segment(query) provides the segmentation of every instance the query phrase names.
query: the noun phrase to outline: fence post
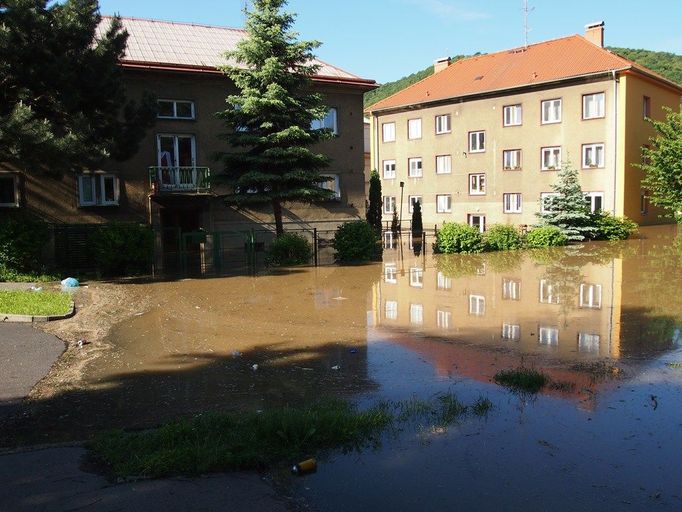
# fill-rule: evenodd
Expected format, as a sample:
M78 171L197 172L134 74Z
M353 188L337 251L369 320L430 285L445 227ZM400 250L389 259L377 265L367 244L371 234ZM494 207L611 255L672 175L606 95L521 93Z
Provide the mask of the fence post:
M314 227L313 232L314 254L314 266L317 267L318 265L318 241L319 243L318 236L318 229Z

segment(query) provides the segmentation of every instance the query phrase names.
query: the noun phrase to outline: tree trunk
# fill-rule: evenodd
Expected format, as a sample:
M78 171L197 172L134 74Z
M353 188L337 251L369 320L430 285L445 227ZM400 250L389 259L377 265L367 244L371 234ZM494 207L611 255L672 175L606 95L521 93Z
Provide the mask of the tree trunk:
M282 217L282 206L280 200L273 198L272 200L272 204L275 221L276 227L276 234L278 238L280 236L284 233Z

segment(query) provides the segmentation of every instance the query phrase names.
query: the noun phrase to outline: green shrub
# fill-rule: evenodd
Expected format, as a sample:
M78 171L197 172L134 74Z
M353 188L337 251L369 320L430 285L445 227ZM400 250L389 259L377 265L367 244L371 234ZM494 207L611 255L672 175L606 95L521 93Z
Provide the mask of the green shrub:
M285 233L275 239L269 248L266 257L266 265L295 265L306 264L310 262L312 254L312 249L310 244L306 238L299 234L293 233Z
M522 247L522 238L520 233L516 227L508 225L497 224L490 227L485 233L483 237L486 250L492 251L509 250L515 250Z
M446 222L437 233L436 240L434 247L434 252L447 254L454 253L478 253L482 252L484 247L482 235L478 229L467 224L453 223Z
M616 217L608 212L600 211L595 214L595 224L597 228L596 240L624 240L628 238L637 231L638 225L633 221L626 217Z
M378 251L377 246L378 238L374 230L370 224L362 220L346 222L338 228L334 236L333 246L337 252L336 258L340 262L350 262L369 261L376 257Z
M117 276L143 274L149 272L153 257L154 235L150 227L141 225L121 223L113 223L100 226L89 238L93 258L102 274L108 276Z
M568 240L565 234L558 228L554 226L540 226L532 229L526 234L525 245L530 248L548 247L566 245Z
M42 261L42 251L48 240L49 234L47 224L26 215L8 215L0 221L0 267L4 268L5 272L20 273L26 273L39 272L43 270Z

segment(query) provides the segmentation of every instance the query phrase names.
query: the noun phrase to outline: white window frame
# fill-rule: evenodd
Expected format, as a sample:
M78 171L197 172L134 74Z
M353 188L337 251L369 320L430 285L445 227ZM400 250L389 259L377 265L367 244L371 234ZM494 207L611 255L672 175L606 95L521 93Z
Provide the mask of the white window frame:
M386 143L391 142L396 142L396 122L387 122L382 124L382 142Z
M522 149L509 149L507 150L503 150L503 170L520 170L522 167Z
M541 103L541 124L552 124L561 123L562 119L562 98L552 98L554 99L543 100ZM546 109L546 105L550 106Z
M396 179L396 160L383 160L383 179Z
M518 126L522 126L522 104L515 104L513 105L507 105L503 107L503 127Z
M450 290L452 287L452 278L447 276L442 272L439 271L437 274L437 290Z
M160 167L172 167L170 168L180 167L177 163L179 159L180 150L179 149L179 141L182 139L189 139L191 143L191 155L192 165L187 167L196 167L196 139L194 135L190 134L164 133L159 133L157 136L157 165ZM175 165L165 166L163 160L164 156L161 150L161 138L172 138L174 151L172 156Z
M555 347L558 346L559 340L559 329L555 327L543 326L538 326L538 344L551 347Z
M589 208L591 213L594 213L599 210L603 210L604 206L604 193L600 192L588 192L584 194L586 203ZM600 203L599 208L597 203Z
M393 214L396 210L396 197L394 196L384 196L383 199L383 213L386 214Z
M96 180L94 175L86 174L88 175L82 174L84 175L78 175L78 186L79 202L79 206L83 207L88 206L93 206L97 205L97 201ZM92 192L92 200L84 200L84 190L83 183L90 182L90 188Z
M469 153L480 153L485 152L485 131L472 131L468 133L468 143Z
M502 300L511 300L516 301L520 300L521 296L520 291L521 283L519 280L504 278L502 280Z
M436 209L437 213L452 213L452 194L436 194L436 203L437 207Z
M547 201L548 199L560 196L560 194L556 192L544 192L540 194L540 212L543 213L547 213L551 211L547 207Z
M422 118L416 118L414 119L408 119L408 140L416 140L422 138Z
M605 168L605 143L594 143L592 144L582 144L582 169ZM592 163L593 158L588 158L588 153L592 153L597 162Z
M600 336L599 334L584 332L578 332L578 351L581 353L599 353L600 347Z
M340 178L339 174L333 174L329 173L327 174L321 173L320 176L323 177L333 178L333 181L329 180L320 182L319 185L322 189L333 191L335 195L332 199L335 200L341 200Z
M436 317L437 321L437 327L443 329L450 329L451 325L452 314L449 309L444 309L438 308Z
M397 267L396 263L386 263L384 267L384 281L389 284L397 284Z
M469 175L469 195L486 195L486 173L473 173Z
M190 100L180 100L164 98L164 99L157 99L157 105L161 103L171 103L173 108L173 115L169 116L165 116L157 113L157 118L162 119L190 120L196 120L196 112L195 105L194 101ZM191 112L190 117L182 116L178 116L178 104L189 104L191 108Z
M579 306L580 308L593 309L601 309L602 305L602 285L590 283L581 283L580 287Z
M398 301L393 301L385 300L385 309L384 316L386 320L398 320Z
M486 218L485 214L468 214L467 222L470 226L478 228L482 234L485 230L486 222ZM473 220L478 219L478 224Z
M423 176L422 157L414 157L412 158L408 158L408 177L413 178L420 178Z
M410 270L410 287L423 288L424 282L424 269L420 267L411 267Z
M559 304L561 299L555 294L555 290L556 285L547 279L540 279L539 286L539 302L543 304Z
M396 245L396 241L394 235L392 231L385 231L383 234L383 248L386 249L394 249Z
M562 161L562 150L561 146L553 146L549 147L543 147L541 150L541 171L557 171L561 169Z
M520 335L520 325L516 324L504 323L503 322L501 330L501 336L502 340L509 341L520 341L521 336Z
M435 116L435 133L438 135L442 134L451 133L451 114L443 114Z
M452 174L452 159L451 155L436 155L436 174Z
M119 206L120 184L119 178L115 175L110 173L98 173L96 174L80 174L77 178L79 207L98 206ZM109 179L113 179L114 189L114 200L104 200L105 181ZM84 184L89 182L92 192L92 198L89 202L84 199Z
M413 213L414 209L414 204L417 200L418 201L422 207L422 211L423 209L423 205L422 196L420 195L409 195L408 198L408 209L409 213Z
M423 305L418 303L410 303L410 323L414 325L423 325Z
M522 193L503 193L503 213L514 214L518 214L522 213Z
M582 96L582 120L605 118L605 93L603 92L587 94ZM592 100L592 105L596 105L596 109L588 107L588 102Z
M99 177L99 184L100 186L99 191L100 195L98 204L102 206L119 206L119 198L120 192L119 185L119 181L118 177L112 174L100 174ZM105 181L110 179L113 180L114 194L114 200L106 200L104 196L105 196Z
M478 316L485 316L486 304L485 305L486 300L485 297L481 295L469 294L469 315Z
M319 119L316 119L311 122L311 130L315 130L326 129L330 130L333 135L338 135L338 117L337 108L331 107L323 118Z
M19 208L20 204L19 176L14 173L0 173L0 178L6 179L8 178L12 180L12 184L14 201L7 203L0 203L0 208Z

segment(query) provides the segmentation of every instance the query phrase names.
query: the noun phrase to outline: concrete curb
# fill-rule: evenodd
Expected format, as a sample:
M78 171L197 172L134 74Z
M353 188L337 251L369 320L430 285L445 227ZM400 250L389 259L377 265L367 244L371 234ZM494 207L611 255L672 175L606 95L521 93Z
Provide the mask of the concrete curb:
M55 321L70 318L75 315L75 305L73 301L71 303L70 311L63 315L38 316L28 315L22 315L6 314L0 313L0 322L26 323Z

